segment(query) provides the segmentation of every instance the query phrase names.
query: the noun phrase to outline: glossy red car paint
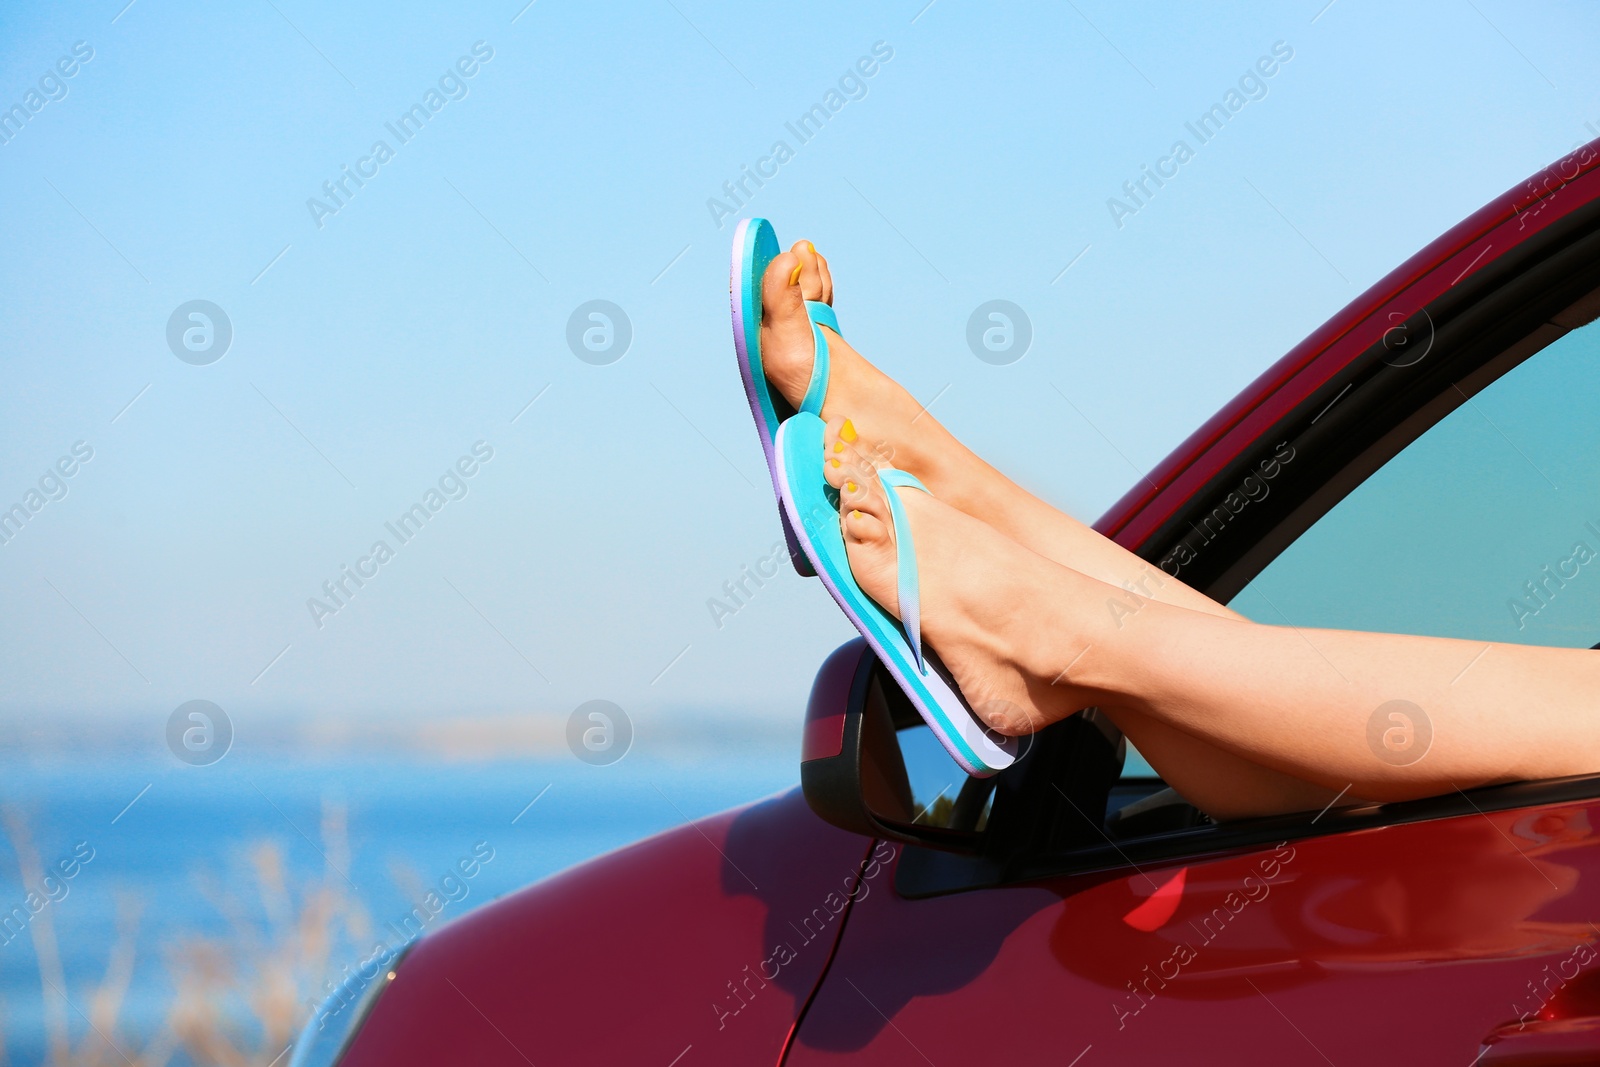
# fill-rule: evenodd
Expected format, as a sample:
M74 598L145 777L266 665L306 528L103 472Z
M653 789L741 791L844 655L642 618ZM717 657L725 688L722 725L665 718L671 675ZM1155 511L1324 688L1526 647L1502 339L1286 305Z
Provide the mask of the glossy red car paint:
M1122 873L1065 877L1028 886L913 900L883 893L863 900L787 1062L790 1067L838 1064L994 1063L1001 1048L1009 1062L1067 1064L1092 1047L1083 1064L1206 1062L1363 1064L1383 1049L1383 1063L1469 1065L1497 1026L1508 1048L1559 1019L1569 1028L1600 1018L1600 964L1595 946L1593 887L1600 882L1600 802L1588 801L1312 838L1229 858ZM1162 895L1160 923L1149 930L1148 902Z
M402 963L341 1063L343 1067L464 1064L486 1065L745 1064L776 1064L798 1013L823 971L852 903L890 890L883 866L868 859L871 842L820 822L796 792L709 818L609 854L476 910L423 939Z
M1144 1063L1197 1062L1364 1063L1381 1047L1388 1062L1472 1064L1524 1064L1600 1062L1600 961L1595 960L1594 887L1600 883L1600 803L1587 800L1297 840L1282 848L909 901L893 892L891 849L821 824L797 792L701 821L583 865L431 932L406 959L342 1062L349 1067L467 1063L478 1065L645 1063L681 1067L711 1064ZM1096 526L1134 549L1272 424L1418 308L1569 212L1600 197L1600 141L1595 141L1474 214L1363 294L1261 376L1104 516ZM807 755L839 751L836 721L821 715L805 737ZM778 944L793 945L794 958L767 977Z
M831 653L820 668L809 698L802 740L801 761L838 756L843 750L847 700L859 659L859 653L850 643Z

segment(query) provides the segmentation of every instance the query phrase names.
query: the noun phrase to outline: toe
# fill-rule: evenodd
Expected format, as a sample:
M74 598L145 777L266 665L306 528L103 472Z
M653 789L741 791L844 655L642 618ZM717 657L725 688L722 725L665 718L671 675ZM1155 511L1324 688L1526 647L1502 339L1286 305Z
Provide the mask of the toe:
M836 416L827 422L824 435L824 450L828 462L824 465L830 472L846 468L855 468L870 476L884 465L876 457L863 447L864 443L851 420L843 416ZM829 481L837 487L838 483L831 475Z
M823 464L825 478L832 487L843 492L855 492L849 486L865 484L876 484L878 480L872 467L859 463L853 457L847 456L828 456Z
M831 284L825 286L820 256L816 251L813 243L808 240L800 240L792 246L790 253L798 258L802 269L798 281L804 300L831 302Z
M877 480L853 471L840 484L840 510L842 526L847 542L863 546L886 545L892 541L888 503Z
M801 258L793 252L785 252L774 258L766 270L762 280L761 355L765 374L790 405L798 406L808 387L815 344L811 324L806 314L799 277L805 271Z
M831 458L825 465L825 477L829 484L839 492L841 510L847 510L867 499L868 495L880 487L875 473L872 469L848 463L835 467Z
M840 524L852 573L863 590L886 611L898 616L898 599L895 578L895 553L888 502L876 479L848 477L840 487Z
M763 276L762 287L763 321L770 326L781 320L797 316L804 317L802 286L798 283L804 274L804 265L800 257L792 252L785 252L775 257L769 264Z
M890 547L891 535L886 513L880 514L876 506L882 501L868 490L856 495L847 508L841 512L842 525L847 543L867 547Z
M817 267L821 283L821 300L831 306L834 300L834 292L831 274L827 261L820 252L816 252L813 245L813 251L816 255Z

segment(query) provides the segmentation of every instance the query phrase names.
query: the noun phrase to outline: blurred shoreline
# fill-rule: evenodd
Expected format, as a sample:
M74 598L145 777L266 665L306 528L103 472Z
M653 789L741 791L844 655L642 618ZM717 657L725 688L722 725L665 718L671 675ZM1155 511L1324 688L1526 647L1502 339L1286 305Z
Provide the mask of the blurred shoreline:
M417 758L448 762L474 762L572 757L568 741L569 714L553 712L403 713L398 714L277 712L250 711L232 715L234 753L311 759L352 757ZM0 760L23 759L32 762L96 756L172 758L165 745L166 715L78 712L0 712ZM742 715L720 712L670 710L632 716L632 753L673 762L790 753L798 760L801 725L800 716Z

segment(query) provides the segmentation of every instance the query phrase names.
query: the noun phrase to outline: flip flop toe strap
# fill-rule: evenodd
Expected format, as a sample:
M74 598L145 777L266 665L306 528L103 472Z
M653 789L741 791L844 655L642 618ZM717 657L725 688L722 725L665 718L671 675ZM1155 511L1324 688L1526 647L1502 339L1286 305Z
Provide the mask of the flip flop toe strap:
M804 306L813 327L814 341L814 360L808 387L799 410L820 415L829 377L829 345L821 327L827 327L842 337L834 309L826 303L807 300Z
M916 557L910 527L899 494L899 488L911 488L927 493L927 487L914 476L898 469L889 468L878 472L889 507L896 549L897 589L901 625L905 632L919 672L925 675L929 672L924 659L921 641L919 583Z

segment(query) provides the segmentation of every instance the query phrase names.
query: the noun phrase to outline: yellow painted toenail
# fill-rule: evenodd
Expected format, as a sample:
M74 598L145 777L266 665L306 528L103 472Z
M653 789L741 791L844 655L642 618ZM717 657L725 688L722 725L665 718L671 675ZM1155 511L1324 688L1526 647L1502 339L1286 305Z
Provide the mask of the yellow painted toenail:
M841 466L841 462L838 458L833 458L829 460L830 465L834 468L838 468Z
M806 245L808 249L812 254L816 254L816 250L814 245L810 240L806 241Z
M803 264L799 264L793 270L789 279L789 285L795 285L798 281L803 270Z
M850 419L846 418L840 429L840 438L846 442L853 443L858 439L858 434Z
M833 446L832 451L836 453L842 452L844 449L844 445L842 442L836 441Z
M850 514L851 519L857 519L861 518L862 514L859 510L853 510Z
M845 488L846 492L853 493L857 491L858 487L855 483L847 481Z

